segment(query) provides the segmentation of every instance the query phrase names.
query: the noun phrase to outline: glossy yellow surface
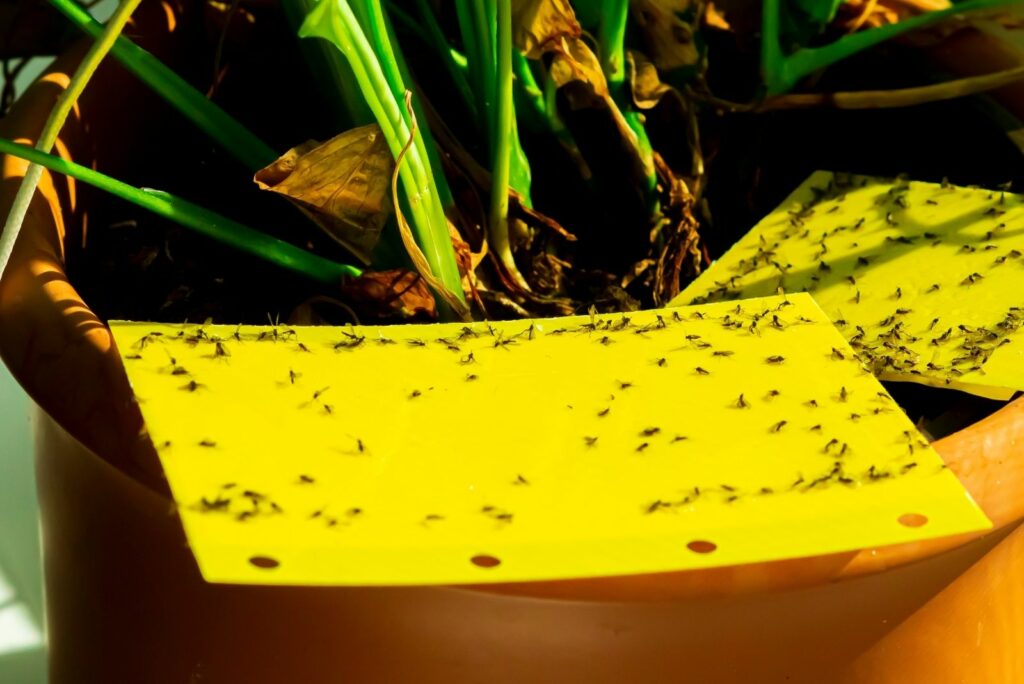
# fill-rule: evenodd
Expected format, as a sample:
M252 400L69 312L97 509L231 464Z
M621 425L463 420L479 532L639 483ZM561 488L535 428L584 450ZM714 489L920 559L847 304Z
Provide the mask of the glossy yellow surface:
M118 323L111 325L205 579L212 582L304 584L446 584L603 576L746 563L835 552L984 529L989 522L807 294L758 300L619 315L483 324L337 328L190 326ZM916 528L898 522L907 513L928 518Z
M764 296L779 292L809 291L880 378L954 388L1003 401L1024 388L1024 339L1018 329L1024 320L1024 203L1019 195L990 190L817 172L674 300L676 305Z

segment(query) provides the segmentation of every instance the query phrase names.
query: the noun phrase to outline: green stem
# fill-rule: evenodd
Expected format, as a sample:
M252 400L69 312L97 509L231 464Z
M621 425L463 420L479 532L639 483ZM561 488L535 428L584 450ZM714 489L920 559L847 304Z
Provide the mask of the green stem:
M485 140L491 142L494 138L492 128L494 121L494 110L496 54L494 47L496 36L492 31L497 29L496 24L488 25L487 3L494 4L497 0L456 0L456 6L462 36L466 49L473 86L473 90L476 95L480 130ZM493 145L485 152L489 156L493 151Z
M520 51L514 49L512 57L512 64L515 80L514 85L517 103L517 110L524 115L524 123L532 130L553 130L548 122L549 114L545 105L544 94L538 85L527 59Z
M305 20L299 33L303 37L319 37L331 41L348 59L365 98L380 126L396 160L411 135L404 108L400 107L379 60L362 29L347 0L321 0ZM399 176L412 219L412 228L434 276L459 299L464 299L459 272L447 226L435 185L427 180L429 171L424 168L424 159L413 145L399 169ZM452 317L440 300L437 305L443 316ZM378 37L386 40L386 33Z
M947 9L929 12L888 25L847 35L832 43L818 48L802 48L788 56L784 56L779 40L780 0L764 0L762 13L762 69L767 95L776 95L790 90L801 78L870 47L911 30L932 24L951 15L982 9L1014 4L1020 0L973 0L957 3Z
M425 153L429 164L428 168L444 211L455 210L455 201L444 174L439 147L433 137L419 98L415 96L412 101L413 111L418 122L422 122L417 131L417 140L421 146L421 154ZM399 78L397 85L398 89L396 97L403 97L408 84L410 91L415 82L400 48L390 18L378 2L377 6L380 10L386 28L388 41L392 49L393 58L398 68Z
M442 62L462 100L474 119L478 116L476 110L476 103L465 72L456 62L450 46L427 0L415 0L418 14L422 25L414 28L425 29L428 41ZM389 4L390 11L397 17L398 13Z
M442 186L450 203L455 204L442 173L434 174L431 154L427 151L426 140L429 133L425 125L420 125L414 133L412 152L422 179L420 188L425 192L423 196L429 213L430 238L421 242L421 246L435 275L454 293L462 294L461 276L455 261L441 194ZM393 47L391 29L380 0L363 0L369 9L370 31L375 54L385 70L386 81L390 87L392 96L396 102L402 102L411 82L407 80L407 70L403 69L404 63L400 56L400 52ZM412 113L400 108L406 126L412 131L411 115L416 114L418 121L426 123L426 118L414 101ZM446 267L450 269L449 280L445 278L441 269ZM450 264L441 263L446 249ZM437 147L431 139L432 148L436 154ZM434 251L434 259L430 255L430 251ZM436 163L441 164L438 156Z
M336 285L342 276L359 276L362 272L354 266L335 263L175 196L157 190L136 188L96 171L31 147L0 138L0 152L29 161L33 165L66 175L109 193L220 242L320 282Z
M67 87L59 96L37 140L36 148L47 153L52 149L66 120L82 92L130 18L141 0L122 0L112 16L100 38L90 47L72 77ZM30 164L15 196L0 239L0 279L5 271L21 228L42 175L42 166Z
M474 14L470 0L454 0L457 18L466 58L471 88L475 101L476 122L481 133L485 135L487 126L483 109L483 99L484 85L481 64L482 59L480 41L475 28Z
M326 84L326 92L322 93L331 108L339 130L344 130L373 123L375 119L363 95L349 63L335 48L323 41L301 41L300 45L306 60L319 84ZM291 29L297 32L308 14L316 4L318 0L281 0L281 4Z
M512 37L511 0L496 0L497 18L497 71L493 90L495 97L493 136L492 178L489 223L489 246L503 263L508 274L515 279L522 288L529 289L516 267L510 246L508 221L510 168L512 157L513 118Z
M537 81L529 62L525 56L517 50L513 50L514 92L515 111L521 118L524 127L534 133L550 135L556 139L580 171L583 178L589 178L589 172L576 143L571 134L559 117L554 103L549 109L547 96Z
M121 35L114 43L110 52L121 64L172 106L184 115L249 169L255 171L272 163L278 156L275 151L167 67L151 54ZM73 0L49 0L51 4L80 29L95 39L103 34L103 26Z
M629 9L629 0L603 0L601 16L597 37L601 62L610 93L620 109L624 109L627 104L625 81L625 38Z
M625 40L629 11L629 0L601 0L601 15L598 31L597 39L602 69L608 85L609 94L621 113L626 124L635 136L637 152L646 171L646 181L645 194L652 213L657 210L657 200L655 196L657 178L653 161L653 149L643 123L643 116L635 110L626 80L625 55Z

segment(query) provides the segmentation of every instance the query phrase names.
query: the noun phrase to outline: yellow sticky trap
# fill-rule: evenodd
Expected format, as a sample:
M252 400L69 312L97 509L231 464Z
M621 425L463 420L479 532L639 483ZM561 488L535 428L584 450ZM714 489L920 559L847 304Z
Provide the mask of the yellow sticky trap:
M1024 315L1021 287L1024 282L1024 205L1021 196L990 190L817 172L674 300L674 304L732 300L784 292L809 291L881 379L953 388L1004 401L1024 387L1024 342L1019 331Z
M990 523L807 295L620 315L481 324L298 329L115 323L112 328L178 505L203 577L212 582L278 584L450 584L592 577L737 564L842 551L985 529Z

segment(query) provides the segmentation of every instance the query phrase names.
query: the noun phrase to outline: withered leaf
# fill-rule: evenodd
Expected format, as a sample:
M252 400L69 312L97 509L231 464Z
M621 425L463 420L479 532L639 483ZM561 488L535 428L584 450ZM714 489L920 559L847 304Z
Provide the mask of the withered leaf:
M656 66L641 53L631 50L627 55L627 68L630 75L629 79L633 97L633 101L637 108L643 110L652 109L657 106L664 96L673 92L673 88L661 81Z
M604 97L608 97L608 90L607 83L597 56L582 39L572 39L564 41L556 52L550 67L550 77L557 87L561 88L572 81L579 81L589 84L597 95Z
M359 277L346 280L342 285L342 294L345 300L365 316L383 319L391 318L406 319L417 318L434 320L437 316L435 300L423 279L416 272L403 269L394 269L385 271L365 272Z
M632 0L633 16L644 38L645 50L657 68L667 71L696 64L699 58L699 53L694 41L693 26L685 21L680 16L694 4L691 0Z
M622 139L632 150L633 155L646 175L655 171L639 148L639 141L611 96L598 58L591 48L581 39L563 40L554 54L549 71L550 77L560 90L570 85L577 86L581 85L569 106L575 109L596 108L603 107L607 109L620 133Z
M537 59L555 43L564 38L578 39L583 33L573 10L568 0L512 0L513 42L518 49L530 59Z
M474 254L469 243L463 240L459 232L450 221L448 224L449 232L461 276L461 282L464 293L474 300L483 311L483 304L480 298L478 288L479 283L476 274L476 269L488 254L488 246L486 241L482 242L480 252Z
M311 141L290 150L272 164L256 173L254 180L260 188L283 195L292 201L332 238L341 244L366 263L392 210L391 183L394 160L379 126L372 124L344 132L324 143Z

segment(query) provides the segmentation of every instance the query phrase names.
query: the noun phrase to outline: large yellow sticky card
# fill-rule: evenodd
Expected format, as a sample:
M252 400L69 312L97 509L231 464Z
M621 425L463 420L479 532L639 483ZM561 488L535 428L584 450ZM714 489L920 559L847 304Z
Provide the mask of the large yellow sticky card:
M1004 401L1024 388L1024 341L1019 330L1024 318L1024 203L1021 196L992 190L817 172L693 283L673 303L697 303L757 297L783 291L809 291L881 379L949 387Z
M118 323L111 325L203 575L211 582L283 584L450 584L592 577L736 564L835 552L984 529L990 522L807 295L621 315L493 323L337 328L190 326Z

